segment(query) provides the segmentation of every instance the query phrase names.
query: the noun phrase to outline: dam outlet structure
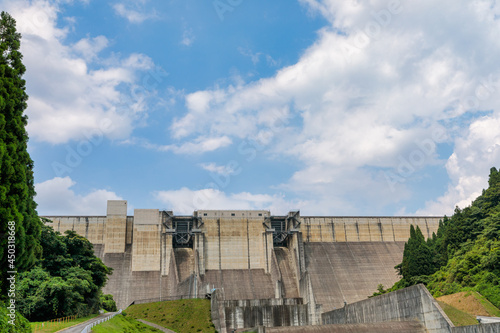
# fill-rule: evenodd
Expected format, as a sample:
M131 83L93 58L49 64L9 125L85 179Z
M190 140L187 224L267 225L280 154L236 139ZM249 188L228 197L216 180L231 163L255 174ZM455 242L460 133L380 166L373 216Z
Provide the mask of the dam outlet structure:
M190 215L175 215L172 211L155 209L134 209L134 216L127 216L127 200L108 201L106 216L47 216L54 230L63 233L67 230L72 230L88 239L93 245L95 254L114 270L102 292L113 295L118 307L123 309L132 304L187 298L212 298L212 318L219 332L262 326L271 327L322 325L322 314L343 308L348 304L364 300L375 292L378 285L391 286L399 279L394 267L401 262L405 243L409 239L411 225L418 226L427 239L437 232L440 217L389 217L301 216L299 211L292 211L285 215L276 216L265 210L199 210Z

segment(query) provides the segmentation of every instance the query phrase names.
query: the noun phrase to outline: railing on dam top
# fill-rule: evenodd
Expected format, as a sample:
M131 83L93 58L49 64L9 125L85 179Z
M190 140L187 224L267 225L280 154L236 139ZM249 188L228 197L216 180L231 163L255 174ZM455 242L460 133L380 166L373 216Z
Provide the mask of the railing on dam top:
M119 314L121 314L122 310L120 309L119 311L111 315L104 318L98 320L87 325L81 332L82 333L87 333L91 332L91 328L95 326L111 319L115 316Z
M129 305L150 303L166 301L170 301L186 299L192 299L201 298L191 295L179 295L177 296L165 296L153 298L137 300L135 300Z

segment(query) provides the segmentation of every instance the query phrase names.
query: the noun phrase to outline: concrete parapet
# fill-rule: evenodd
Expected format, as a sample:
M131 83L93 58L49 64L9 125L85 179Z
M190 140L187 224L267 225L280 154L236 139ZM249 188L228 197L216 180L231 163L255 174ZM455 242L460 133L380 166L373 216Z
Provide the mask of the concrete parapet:
M433 333L451 333L454 326L441 309L434 299L423 285L418 285L347 305L342 308L321 314L323 324L365 324L392 321L400 321L417 320L425 326L428 332Z
M409 237L410 225L419 226L425 238L432 237L432 233L437 231L439 224L440 217L313 217L303 216L301 218L302 222L301 229L304 234L304 242L349 242L402 241L407 241Z
M126 217L127 215L127 201L125 200L108 200L107 203L107 216L119 216Z
M59 232L63 235L66 230L71 230L86 238L93 244L104 244L104 233L107 218L104 216L54 216L56 217L44 216L53 222L50 224L55 231Z

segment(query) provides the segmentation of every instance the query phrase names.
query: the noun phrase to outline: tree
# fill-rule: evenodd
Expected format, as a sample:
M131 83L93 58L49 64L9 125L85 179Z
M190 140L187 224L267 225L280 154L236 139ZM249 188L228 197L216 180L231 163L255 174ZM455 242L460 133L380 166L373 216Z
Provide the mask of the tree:
M403 278L409 281L413 278L434 273L433 256L431 250L427 244L423 235L419 227L415 229L413 225L410 226L410 237L404 248L402 265L396 266Z
M18 308L21 314L31 320L44 320L72 315L85 315L97 312L101 304L102 288L107 280L107 275L112 273L112 268L105 266L101 259L95 256L92 245L88 240L72 231L67 231L64 237L49 226L45 224L42 228L42 237L43 255L36 267L19 275L18 284ZM112 306L110 300L106 298L106 306Z
M25 127L27 123L27 116L23 114L27 106L28 95L25 90L25 81L22 77L26 69L22 62L22 55L19 51L21 36L16 30L16 22L8 13L2 12L0 16L0 263L2 270L0 281L1 295L5 295L6 268L13 271L23 271L32 267L42 251L40 243L41 222L37 214L36 209L33 170L33 163L27 151L28 136ZM15 263L7 261L8 231L9 222L15 222L15 238L16 254ZM14 263L13 267L7 266Z

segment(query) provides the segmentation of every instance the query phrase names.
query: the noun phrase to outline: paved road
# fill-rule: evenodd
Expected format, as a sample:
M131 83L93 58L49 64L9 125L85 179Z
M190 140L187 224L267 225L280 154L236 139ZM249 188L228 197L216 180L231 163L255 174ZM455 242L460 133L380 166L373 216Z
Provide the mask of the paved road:
M98 316L87 321L72 327L59 331L59 333L79 333L89 324L98 320L114 314L113 312L109 313L106 313Z
M167 333L176 333L173 331L168 329L155 324L141 319L136 319L139 321L147 325L151 326L160 330Z

